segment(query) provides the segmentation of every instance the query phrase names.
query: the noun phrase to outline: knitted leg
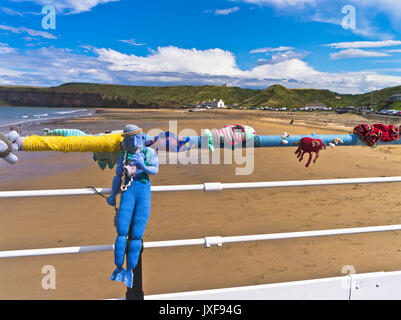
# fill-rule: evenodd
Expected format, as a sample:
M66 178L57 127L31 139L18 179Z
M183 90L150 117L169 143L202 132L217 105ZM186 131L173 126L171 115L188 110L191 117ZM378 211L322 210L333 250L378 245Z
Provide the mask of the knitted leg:
M129 247L128 254L127 269L134 269L137 263L142 246L142 240L150 214L151 201L150 182L143 183L137 182L139 183L135 183L135 187L138 187L141 191L136 193L136 203L133 223L132 230L132 240Z
M302 151L300 145L295 152L295 153L297 156L297 158L300 158L301 156Z
M135 182L133 186L137 189L136 196L136 202L132 228L132 239L130 243L128 251L127 264L127 268L124 272L124 282L128 287L132 288L133 282L133 272L132 270L136 267L142 247L142 239L148 220L150 212L151 197L150 186L150 182L143 183L139 182Z
M316 162L319 157L319 151L317 151L316 154L315 158L313 162L316 163Z
M117 217L117 232L118 234L116 239L114 251L115 255L115 263L117 267L122 267L124 261L124 257L126 249L127 237L131 221L135 206L135 195L134 191L132 187L130 187L122 194L121 199L119 211Z
M306 165L306 167L309 167L310 164L312 159L312 153L309 152L309 157L308 161Z
M303 159L303 157L305 153L306 152L302 151L301 152L300 156L297 157L299 157L299 161L300 163Z

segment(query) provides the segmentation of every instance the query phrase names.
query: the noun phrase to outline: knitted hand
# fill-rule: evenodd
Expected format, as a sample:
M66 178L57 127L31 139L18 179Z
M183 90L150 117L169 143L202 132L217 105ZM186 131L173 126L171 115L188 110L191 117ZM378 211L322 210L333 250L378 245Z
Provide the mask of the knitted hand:
M137 165L135 166L139 169L144 169L145 166L144 159L139 153L134 153L136 154L133 154L130 160L129 164L132 165Z
M116 195L113 194L111 195L106 199L107 203L111 206L116 206Z
M309 158L306 164L306 167L309 167L310 164L312 159L312 152L316 153L316 156L313 162L316 163L317 160L319 156L319 153L322 148L326 149L326 147L322 142L320 139L316 139L310 138L304 137L306 138L302 138L299 142L294 143L300 146L298 148L295 152L295 153L299 159L300 163L303 159L303 157L305 153L309 153Z
M16 131L12 131L7 134L3 135L4 134L0 134L0 158L2 158L6 161L11 164L15 164L18 160L18 157L13 153L17 151L18 151L21 138L17 132Z

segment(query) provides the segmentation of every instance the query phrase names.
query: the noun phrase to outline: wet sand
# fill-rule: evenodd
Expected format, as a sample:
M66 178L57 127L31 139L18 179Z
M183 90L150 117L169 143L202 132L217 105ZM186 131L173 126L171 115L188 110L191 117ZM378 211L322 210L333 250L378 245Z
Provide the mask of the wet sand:
M220 235L228 236L400 224L400 184L385 184L242 190L205 194L201 192L153 193L151 215L143 241L174 240ZM209 248L198 247L153 249L145 250L143 256L144 295L260 284L339 276L344 266L353 265L357 273L401 270L401 231L383 233L242 243ZM366 147L339 147L322 152L317 163L305 168L306 159L300 164L294 154L295 148L270 148L256 149L253 174L244 176L235 175L236 164L182 165L161 165L159 174L152 178L152 185L195 184L207 182L241 182L393 176L401 175L401 146L381 146L374 149ZM113 224L114 210L99 196L10 199L0 200L0 250L9 250L107 244L114 243L116 233ZM122 284L108 280L114 268L112 252L5 259L0 259L0 299L103 299L125 297L125 289ZM168 130L168 120L178 120L178 129L191 128L199 133L206 128L219 128L232 122L252 125L259 134L280 134L285 131L291 134L349 133L354 125L368 121L357 115L328 115L248 112L228 111L222 112L206 111L190 113L181 111L145 110L134 112L114 110L99 114L94 118L84 118L45 125L50 128L64 127L88 130L93 133L122 128L127 123L138 123L147 130L155 127ZM98 187L110 187L115 170L101 171L90 154L19 153L21 160L15 167L0 163L0 190L13 190L82 188L92 185ZM40 272L45 264L56 267L56 290L44 290L41 285L44 275ZM290 118L295 118L295 125L289 125ZM31 131L39 128L26 128L26 134Z

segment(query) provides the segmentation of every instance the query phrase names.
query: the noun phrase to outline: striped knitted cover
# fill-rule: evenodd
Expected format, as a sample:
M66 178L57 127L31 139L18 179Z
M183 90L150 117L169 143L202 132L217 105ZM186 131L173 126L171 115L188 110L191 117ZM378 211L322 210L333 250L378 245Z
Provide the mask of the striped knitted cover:
M214 150L214 144L218 144L223 143L227 145L238 146L236 145L241 145L243 141L249 140L255 137L256 133L254 129L251 127L238 124L231 125L227 125L223 128L217 130L212 133L207 129L205 130L205 134L209 139L209 148L212 153Z
M43 130L45 135L50 136L60 136L64 137L75 136L84 136L88 135L84 132L80 130L76 129L59 129L51 130L46 128L44 129Z

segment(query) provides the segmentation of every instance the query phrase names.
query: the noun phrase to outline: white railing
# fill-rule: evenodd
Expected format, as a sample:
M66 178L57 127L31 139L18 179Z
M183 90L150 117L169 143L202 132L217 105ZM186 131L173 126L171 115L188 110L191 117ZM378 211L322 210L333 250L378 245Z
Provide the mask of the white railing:
M326 186L337 185L360 184L383 183L390 183L401 182L401 176L394 177L382 177L360 178L329 179L313 180L278 181L268 182L227 183L216 182L200 184L186 185L151 186L151 192L170 192L193 191L216 192L224 190L259 188L299 187L314 186ZM111 188L96 188L96 192L93 188L85 188L83 189L69 189L47 190L8 191L0 191L0 198L46 197L53 196L69 196L96 195L97 193L107 194L111 194Z
M221 246L228 243L290 239L310 237L332 236L391 231L401 231L401 225L389 225L385 226L378 226L338 229L294 232L266 234L222 237L223 236L213 236L195 239L144 242L144 249L157 248L189 246L204 246L208 248L212 246ZM381 183L388 183L401 182L401 177L378 177L376 178L340 179L310 180L267 182L233 183L220 183L220 182L191 185L153 186L151 192L203 191L206 192L219 191L231 189L264 188L295 187L356 184ZM114 249L114 245L99 245L97 246L83 246L39 249L4 251L0 251L0 258L10 258L49 255L74 254L94 252L111 251ZM0 198L42 197L43 196L74 196L104 194L110 194L112 189L106 188L100 188L96 189L88 188L83 189L43 190L19 191L0 191ZM190 297L195 295L189 293L178 293L176 294L167 294L166 297L170 296L178 298L184 294L184 297ZM234 292L239 291L243 293L242 289L238 289L233 288L233 290L225 289L218 289L222 292ZM324 283L328 282L324 279L320 279Z
M311 231L282 233L253 235L235 236L224 237L218 236L213 236L195 239L143 242L143 249L190 246L204 246L209 249L212 246L222 246L223 244L245 242L275 240L292 239L312 237L332 236L380 232L393 231L401 231L401 225L389 225L385 226L379 226L352 228L325 230ZM19 250L7 251L0 251L0 258L10 258L36 256L51 255L73 254L108 251L114 251L114 245L98 245L96 246L82 246L40 249Z

